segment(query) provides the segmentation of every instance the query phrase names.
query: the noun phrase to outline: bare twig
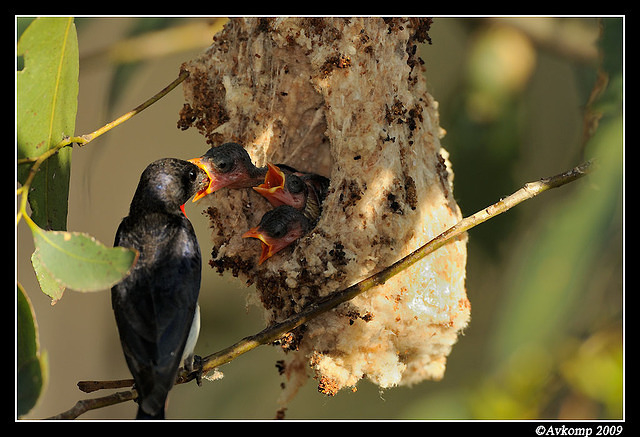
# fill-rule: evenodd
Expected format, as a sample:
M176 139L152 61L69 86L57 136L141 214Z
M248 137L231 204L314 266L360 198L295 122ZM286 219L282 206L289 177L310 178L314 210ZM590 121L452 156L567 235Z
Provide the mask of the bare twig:
M200 368L190 373L185 371L178 375L176 384L185 383L197 378L199 374L205 374L249 351L260 345L270 344L279 339L292 330L323 313L378 285L384 284L387 280L406 269L437 249L461 235L470 229L508 210L522 202L532 198L550 189L556 188L579 179L593 170L592 162L588 161L560 174L528 183L511 195L476 213L462 220L410 254L390 266L343 290L327 296L321 300L310 305L299 313L283 321L268 327L254 335L246 337L238 342L218 352L202 358ZM94 390L108 387L111 382L107 381L102 382L94 381ZM119 399L110 399L115 403L124 402ZM112 404L105 403L103 406Z
M55 416L48 418L50 420L67 420L74 419L87 412L88 411L116 404L135 399L138 396L134 389L129 391L117 392L110 395L99 398L82 400L78 401L72 408Z
M550 189L564 185L585 175L591 167L591 162L586 162L564 173L537 181L525 184L520 190L490 206L462 220L410 254L388 267L353 285L342 291L328 295L321 300L310 305L299 313L286 320L273 325L254 335L243 339L237 343L223 350L202 359L202 372L206 373L221 365L231 361L238 356L262 344L268 344L280 338L285 334L315 317L378 285L384 284L387 280L414 264L429 254L473 227L510 209L520 203ZM178 382L187 382L195 377L195 371L187 375L180 375Z
M152 97L135 108L97 130L89 134L78 137L73 137L68 139L68 143L75 143L81 146L83 146L104 133L128 120L148 107L163 97L171 91L178 85L187 78L189 74L187 70L182 70L177 78L163 89Z
M133 386L134 380L132 379L123 379L125 380L103 381L79 381L77 385L80 390L86 393L91 393L91 392L103 389L113 389L120 388L129 387Z
M33 163L25 182L16 191L16 195L22 195L19 205L16 223L17 225L24 214L26 217L26 208L27 196L33 179L42 163L55 154L62 148L76 144L81 147L103 134L133 117L163 97L167 94L188 77L189 73L183 70L177 78L158 93L132 110L97 130L91 133L77 137L67 137L37 157L30 157L22 158L17 160L17 165Z

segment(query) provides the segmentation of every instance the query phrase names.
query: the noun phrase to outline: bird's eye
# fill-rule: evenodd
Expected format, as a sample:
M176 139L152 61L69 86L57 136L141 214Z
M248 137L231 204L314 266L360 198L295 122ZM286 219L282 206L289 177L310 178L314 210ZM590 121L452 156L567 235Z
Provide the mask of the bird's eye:
M197 171L192 169L192 170L189 171L189 177L191 181L195 181L198 175L198 173Z
M232 168L233 160L229 157L223 156L225 157L220 157L216 160L215 165L218 171L222 173L229 172Z
M281 222L278 222L274 223L272 228L270 231L271 236L275 238L282 238L287 232L287 225Z
M288 181L287 186L290 192L295 194L299 193L303 191L303 186L304 182L300 179L293 175L289 177Z

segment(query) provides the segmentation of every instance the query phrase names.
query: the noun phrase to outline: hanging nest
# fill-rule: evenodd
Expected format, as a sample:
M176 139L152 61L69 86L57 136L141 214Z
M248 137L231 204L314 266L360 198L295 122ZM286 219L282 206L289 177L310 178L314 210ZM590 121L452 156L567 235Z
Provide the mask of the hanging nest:
M331 182L319 221L313 230L296 243L259 265L260 241L242 238L242 233L255 226L271 205L252 189L221 189L200 201L211 221L211 267L222 273L227 272L257 287L254 302L263 308L267 325L287 318L319 298L345 288L397 261L462 219L453 195L453 175L447 152L441 147L437 103L426 91L424 68L416 53L417 43L429 42L430 19L374 18L232 18L202 55L182 66L191 74L184 83L185 104L178 123L181 128L197 127L210 147L233 141L244 145L256 166L281 163L329 177ZM293 331L283 345L289 351L280 368L288 380L283 399L288 400L310 375L317 379L320 391L331 395L365 377L383 388L443 378L447 355L471 316L465 289L466 241L465 237L451 242L393 278Z

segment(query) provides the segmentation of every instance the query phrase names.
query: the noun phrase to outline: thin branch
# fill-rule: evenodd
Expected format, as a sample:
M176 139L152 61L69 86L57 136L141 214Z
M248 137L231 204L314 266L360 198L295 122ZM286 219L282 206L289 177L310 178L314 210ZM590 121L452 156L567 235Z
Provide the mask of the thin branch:
M476 226L512 208L522 202L551 189L563 186L584 176L593 170L592 162L588 161L560 174L526 184L516 192L486 208L462 220L410 254L390 266L343 290L329 295L305 308L299 313L283 321L270 326L254 335L246 337L233 345L201 359L201 368L191 372L184 371L178 375L176 384L185 383L211 371L260 345L271 344L302 324L376 286L383 284L389 279L417 262L429 254ZM93 381L92 389L106 388L114 382L105 381Z
M550 189L559 187L575 180L587 174L591 167L590 161L561 174L526 184L520 190L490 206L462 220L413 252L386 268L353 285L342 291L329 295L317 302L310 305L299 313L286 320L273 325L254 335L243 339L237 343L221 351L208 356L202 359L202 373L206 373L221 365L229 362L238 356L262 344L269 344L311 319L339 305L376 286L384 284L387 280L411 266L426 256L459 236L468 230L508 210L522 202ZM183 374L178 377L178 382L188 382L196 376L196 371L189 374Z
M189 71L182 70L176 79L155 95L135 108L111 122L91 133L77 137L67 137L63 139L53 147L36 157L30 157L22 158L17 160L17 165L33 163L25 182L16 191L16 195L22 195L17 215L16 224L19 222L23 215L26 216L26 208L27 196L33 179L42 163L55 154L62 148L76 144L81 147L85 145L106 132L128 120L148 107L166 95L188 77Z
M129 387L133 386L134 380L132 379L123 379L125 380L103 381L79 381L77 385L80 390L86 393L91 393L91 392L103 389L113 389L120 388Z
M57 415L47 418L50 420L67 420L74 419L87 412L88 411L124 402L135 399L138 396L134 389L129 391L117 392L110 395L99 398L80 400L70 409Z
M81 147L106 132L128 120L142 111L163 97L167 94L188 77L189 72L185 70L181 70L179 76L162 90L155 95L132 110L97 130L89 134L78 137L69 138L69 143L76 143Z
M211 37L220 31L229 19L225 17L190 20L186 23L154 31L150 31L121 40L105 49L99 49L82 57L80 61L85 68L90 68L96 66L126 64L154 59L177 53L183 53L189 50L201 50L211 45Z

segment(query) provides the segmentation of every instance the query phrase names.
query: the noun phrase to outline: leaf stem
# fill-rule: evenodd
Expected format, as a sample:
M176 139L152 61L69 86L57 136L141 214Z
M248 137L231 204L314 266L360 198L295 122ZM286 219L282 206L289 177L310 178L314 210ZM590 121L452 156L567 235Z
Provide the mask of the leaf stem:
M16 219L16 225L20 221L23 216L27 218L26 208L27 197L31 183L42 163L55 154L62 148L76 144L80 147L82 147L96 138L128 120L148 107L166 95L188 77L189 72L185 70L181 70L177 78L155 95L132 110L93 132L82 136L68 137L64 138L53 147L36 157L27 157L18 159L17 164L20 165L33 163L25 182L16 191L16 195L22 195Z
M81 147L99 136L128 120L142 111L163 97L167 94L188 77L189 72L185 70L181 70L180 74L176 79L155 95L132 110L128 112L97 130L89 134L78 137L69 138L68 143L63 145L62 147L74 143Z

